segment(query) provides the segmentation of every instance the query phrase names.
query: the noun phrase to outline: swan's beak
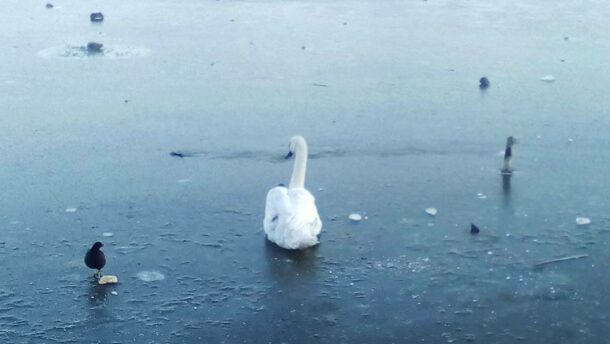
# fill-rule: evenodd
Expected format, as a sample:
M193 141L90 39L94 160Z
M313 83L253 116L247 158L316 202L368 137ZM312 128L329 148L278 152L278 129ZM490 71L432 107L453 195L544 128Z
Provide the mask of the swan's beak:
M288 151L290 152L285 156L285 159L289 159L293 156L293 152L292 151Z

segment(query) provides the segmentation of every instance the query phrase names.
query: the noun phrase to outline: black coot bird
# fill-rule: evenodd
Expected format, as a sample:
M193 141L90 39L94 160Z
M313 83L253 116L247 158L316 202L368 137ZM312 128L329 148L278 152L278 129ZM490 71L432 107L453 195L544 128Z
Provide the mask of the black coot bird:
M95 275L96 278L101 278L101 270L105 265L106 261L104 253L99 249L104 245L100 242L95 242L91 248L87 252L85 256L84 261L87 267L91 268L96 270Z

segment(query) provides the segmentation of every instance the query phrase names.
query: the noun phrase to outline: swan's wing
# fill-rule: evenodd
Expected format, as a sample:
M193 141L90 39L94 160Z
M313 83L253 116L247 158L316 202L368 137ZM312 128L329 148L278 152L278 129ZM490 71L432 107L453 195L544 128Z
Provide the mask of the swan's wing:
M290 212L291 207L287 188L280 186L270 189L266 198L266 202L264 224L265 233L269 236L274 232L277 227L280 220L287 216Z
M317 237L321 231L322 223L319 216L313 195L308 190L304 189L292 189L287 192L290 199L294 216L291 220L291 226L297 231L308 237L313 238L317 241Z

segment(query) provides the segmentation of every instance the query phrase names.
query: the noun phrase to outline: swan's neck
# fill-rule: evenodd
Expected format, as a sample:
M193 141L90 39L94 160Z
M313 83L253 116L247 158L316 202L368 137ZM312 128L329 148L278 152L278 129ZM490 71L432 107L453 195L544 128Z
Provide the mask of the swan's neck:
M300 144L295 149L295 161L291 178L289 188L304 188L308 150L306 144Z

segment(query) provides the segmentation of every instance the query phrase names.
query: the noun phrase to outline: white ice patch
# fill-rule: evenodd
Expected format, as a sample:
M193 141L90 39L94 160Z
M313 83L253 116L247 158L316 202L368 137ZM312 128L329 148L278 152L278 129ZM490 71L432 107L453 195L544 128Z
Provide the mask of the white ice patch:
M77 211L77 208L75 207L70 207L68 208L67 209L66 207L65 212L69 213L73 213Z
M160 281L165 279L165 276L161 273L157 271L152 270L150 271L144 271L140 272L135 276L139 279L143 281L148 282Z
M432 216L436 216L437 212L438 212L436 208L430 207L432 208L429 208L425 209L425 212L430 215Z
M104 232L102 235L105 237L113 237L114 235L113 233L109 232Z
M542 77L539 79L546 82L554 82L556 80L554 76L550 75L546 75Z
M576 224L579 225L587 225L591 223L591 220L589 218L583 217L577 217L576 220Z
M348 216L348 217L351 221L358 222L362 220L362 216L360 214L356 213L353 213Z

